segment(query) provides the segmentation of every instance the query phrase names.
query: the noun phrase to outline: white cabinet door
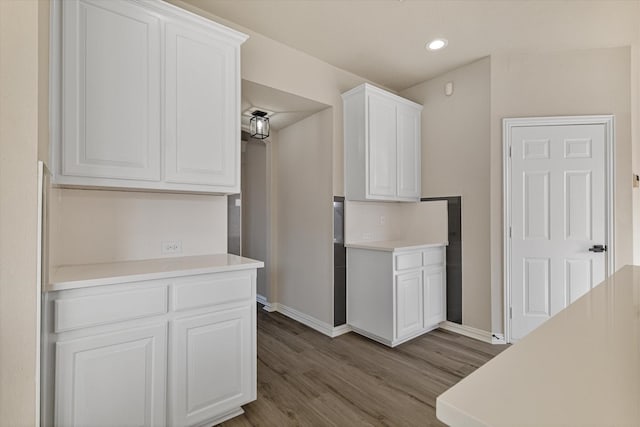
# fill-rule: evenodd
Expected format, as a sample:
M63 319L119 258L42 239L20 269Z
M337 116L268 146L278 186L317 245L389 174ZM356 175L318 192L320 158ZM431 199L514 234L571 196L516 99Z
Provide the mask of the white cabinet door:
M397 196L402 197L419 199L421 195L421 150L420 127L420 111L403 105L398 105L397 110Z
M179 319L172 322L171 330L172 336L170 387L170 425L175 426L195 425L222 415L254 399L255 391L255 358L254 354L255 338L251 327L253 304L238 308Z
M368 190L367 195L374 199L378 196L391 198L396 195L397 169L396 158L397 154L396 145L396 103L391 99L372 94L368 98L368 157Z
M144 327L65 341L56 343L55 382L55 425L64 426L161 426L165 424L165 409L167 334L166 323Z
M423 290L422 271L419 270L397 275L395 286L396 290L395 295L396 299L395 316L396 325L395 330L396 339L400 339L418 331L423 328L424 311L423 310Z
M446 284L444 267L424 268L424 296L425 318L424 328L430 328L446 320L446 299L445 288Z
M211 35L176 24L166 24L165 68L165 145L165 181L173 183L198 184L239 189L239 172L240 132L238 97L238 48Z
M63 66L62 133L61 174L71 176L159 181L160 174L160 23L158 18L132 2L81 0L74 2L62 2L63 9L62 42Z

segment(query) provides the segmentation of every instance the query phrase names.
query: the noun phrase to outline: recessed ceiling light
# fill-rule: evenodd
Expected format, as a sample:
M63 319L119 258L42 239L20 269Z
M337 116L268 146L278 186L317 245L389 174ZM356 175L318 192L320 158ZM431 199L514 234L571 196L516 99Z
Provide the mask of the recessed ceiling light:
M442 38L438 38L428 42L426 46L428 50L433 50L431 51L439 50L447 46L448 42L447 40Z

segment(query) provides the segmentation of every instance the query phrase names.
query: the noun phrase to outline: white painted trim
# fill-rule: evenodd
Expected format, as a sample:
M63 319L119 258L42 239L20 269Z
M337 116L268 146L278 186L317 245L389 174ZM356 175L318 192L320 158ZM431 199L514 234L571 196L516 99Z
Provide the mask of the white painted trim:
M508 236L509 227L511 223L510 195L511 167L509 152L512 128L524 126L546 126L600 124L605 125L605 180L606 226L607 264L605 273L608 278L615 270L615 244L614 240L615 236L615 131L614 127L615 121L613 115L594 115L590 116L567 116L545 117L503 118L503 255L503 316L504 336L507 343L512 342L509 314L511 295L510 271L511 255L511 241Z
M493 343L492 339L492 335L490 332L478 329L470 326L458 324L453 322L447 321L442 322L438 325L442 329L460 334L481 341L488 343Z
M256 302L265 306L270 305L266 297L260 294L256 294Z
M333 327L332 335L330 336L335 337L354 331L350 325L344 324L339 326Z
M265 303L267 304L264 304L263 309L264 310L268 312L273 312L277 311L277 303L273 304L269 303Z
M195 426L196 427L207 427L220 424L226 421L236 417L245 413L245 412L241 407L232 410L226 413L218 418L204 422Z
M327 323L317 319L311 316L301 312L293 308L277 303L276 309L278 312L311 328L326 335L331 337L333 332L333 326Z
M256 301L264 305L263 309L268 312L272 312L276 311L290 318L323 334L332 338L351 332L352 328L346 324L335 327L329 324L297 310L279 303L269 303L263 295L256 295Z
M35 373L35 418L40 423L41 413L41 356L42 334L42 291L43 285L42 281L43 275L44 262L43 251L47 248L43 248L44 218L44 208L45 199L44 192L48 190L45 186L45 167L43 161L38 161L37 166L38 181L37 186L38 188L37 193L38 197L37 202L37 247L36 270L36 285L34 291L34 296L36 304L36 317L35 321L36 325L36 332Z
M491 336L491 340L492 344L498 344L502 345L503 344L507 344L504 334L500 333L492 333Z
M258 294L256 294L256 302L263 305L263 310L267 311L268 312L272 312L277 311L277 303L270 303L265 296Z

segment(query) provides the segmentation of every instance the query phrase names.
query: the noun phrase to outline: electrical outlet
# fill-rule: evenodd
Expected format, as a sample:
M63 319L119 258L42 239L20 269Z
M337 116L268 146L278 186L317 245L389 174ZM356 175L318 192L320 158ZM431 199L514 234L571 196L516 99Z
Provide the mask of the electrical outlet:
M380 225L385 225L386 221L386 217L383 215L382 214L379 218Z
M161 250L162 254L174 254L181 253L182 251L182 242L180 241L162 241L162 246Z
M362 239L366 241L368 240L372 240L373 238L373 237L372 233L363 233L362 238L364 238Z

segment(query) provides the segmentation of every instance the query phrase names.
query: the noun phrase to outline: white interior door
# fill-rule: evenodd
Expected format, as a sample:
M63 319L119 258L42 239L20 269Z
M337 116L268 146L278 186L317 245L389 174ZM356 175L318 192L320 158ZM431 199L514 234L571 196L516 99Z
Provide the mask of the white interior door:
M584 294L608 275L608 259L606 251L608 240L607 150L608 126L605 122L592 124L532 125L513 126L506 132L510 149L510 194L506 197L510 214L510 261L508 282L510 282L510 341L517 341Z

